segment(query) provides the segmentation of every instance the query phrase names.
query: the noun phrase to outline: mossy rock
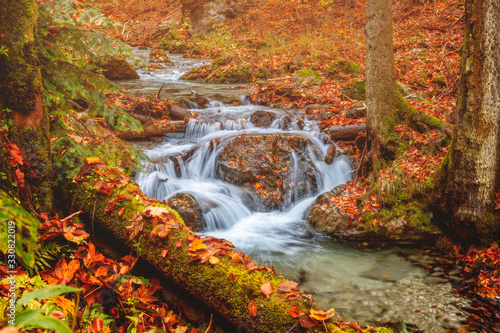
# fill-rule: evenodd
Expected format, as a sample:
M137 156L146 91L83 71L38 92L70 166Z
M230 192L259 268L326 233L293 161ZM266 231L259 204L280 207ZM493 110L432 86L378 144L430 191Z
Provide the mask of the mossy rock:
M352 61L344 60L343 58L339 58L330 64L325 70L325 74L329 77L335 77L341 73L345 75L351 75L352 77L356 77L360 74L362 70L360 66Z
M344 87L343 89L349 98L356 100L365 100L366 98L366 93L365 82L363 81L356 81Z
M292 79L294 84L301 85L299 86L306 87L318 87L322 84L323 80L322 76L316 71L315 71L311 69L303 69L295 72Z

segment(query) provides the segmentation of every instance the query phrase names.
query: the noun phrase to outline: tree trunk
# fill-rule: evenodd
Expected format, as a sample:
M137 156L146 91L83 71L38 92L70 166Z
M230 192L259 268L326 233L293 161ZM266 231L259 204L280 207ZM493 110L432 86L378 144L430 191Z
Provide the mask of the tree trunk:
M101 163L96 166L85 164L80 171L80 179L78 184L68 179L61 188L68 207L72 206L76 210L83 209L85 213L84 219L91 224L97 224L107 230L118 240L139 252L143 258L163 273L168 278L203 302L236 326L239 330L264 333L275 332L300 332L317 332L324 331L323 324L304 330L289 312L292 306L296 306L298 311L304 313L303 318L308 317L310 309L317 309L312 300L301 295L296 299L287 298L287 291L279 293L278 288L285 279L272 269L254 266L248 257L228 250L224 253L220 253L203 263L195 257L192 250L204 251L204 244L209 245L209 237L201 244L196 235L186 227L178 215L168 217L173 221L177 221L178 225L171 228L163 239L157 231L155 237L151 236L161 223L154 219L148 218L147 207L154 206L166 210L166 205L147 198L133 182L115 168L107 168ZM335 325L327 320L324 327L333 332L343 332ZM136 236L130 239L130 230L137 230ZM266 296L263 291L272 293ZM272 284L272 290L267 284Z
M437 175L437 182L442 195L442 205L439 210L446 218L446 227L462 241L487 244L500 238L500 220L495 211L495 196L499 183L500 158L499 154L500 144L499 132L500 118L500 2L496 0L471 0L466 2L466 28L462 52L461 75L455 118L455 124L451 148Z
M393 159L400 145L399 137L395 134L394 129L398 119L395 114L397 101L397 90L395 76L393 48L392 9L392 0L368 0L366 12L367 19L366 28L366 83L367 127L369 135L372 141L371 147L374 157L380 153L386 158Z
M9 129L9 140L17 144L23 153L24 162L22 170L25 175L26 183L24 187L18 184L18 193L23 205L31 210L48 211L52 205L51 182L52 167L51 158L50 140L48 130L48 118L43 105L43 89L39 64L35 42L37 15L37 5L35 0L0 0L0 45L8 48L7 55L0 55L0 117L12 124ZM12 191L8 184L2 184L8 191Z

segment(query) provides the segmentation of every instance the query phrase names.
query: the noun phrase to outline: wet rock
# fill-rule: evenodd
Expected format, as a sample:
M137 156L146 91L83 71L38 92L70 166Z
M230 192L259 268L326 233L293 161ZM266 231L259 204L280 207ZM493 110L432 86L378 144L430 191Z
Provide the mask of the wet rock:
M256 135L243 134L229 142L222 150L219 169L221 178L231 184L242 185L254 190L266 209L274 209L289 205L300 198L315 191L317 186L316 179L316 171L309 154L308 146L313 146L307 137L294 134Z
M439 233L438 231L428 231L424 229L415 228L408 224L404 224L405 220L403 217L387 221L381 224L372 225L372 223L361 220L352 219L349 213L344 211L336 202L340 202L345 201L349 194L346 190L342 191L339 186L331 191L321 194L316 200L307 215L307 219L312 228L336 238L374 243L416 244L429 243L434 242Z
M250 121L252 124L258 127L269 127L276 118L276 117L273 113L265 111L259 110L252 114Z
M112 58L106 61L98 66L103 70L103 74L106 78L110 80L131 79L139 79L140 77L132 65L125 59L116 58Z
M193 231L199 231L203 230L204 223L203 218L203 212L201 207L194 197L188 193L177 193L168 199L167 203L171 207L177 211L184 221L187 226L191 226L193 229Z

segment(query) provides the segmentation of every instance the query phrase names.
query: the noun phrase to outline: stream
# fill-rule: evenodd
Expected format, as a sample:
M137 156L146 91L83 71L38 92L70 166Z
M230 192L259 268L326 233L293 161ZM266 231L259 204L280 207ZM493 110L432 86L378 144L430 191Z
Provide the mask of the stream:
M161 97L180 102L201 115L195 120L190 120L184 134L168 134L161 143L141 147L151 161L143 161L144 172L137 175L136 180L144 193L159 200L167 199L177 193L190 193L204 208L205 227L201 234L227 239L239 250L243 251L261 264L272 266L287 278L299 282L302 291L313 295L317 305L323 309L335 308L345 321L359 321L361 325L405 324L410 332L443 332L447 330L459 330L469 315L467 309L472 306L467 298L456 297L452 284L439 267L421 251L405 248L392 248L380 250L363 249L335 241L308 228L305 218L308 209L318 195L350 180L353 172L348 158L338 154L330 166L323 161L328 148L316 122L304 118L299 112L252 105L243 97L250 91L229 85L183 81L179 78L190 69L208 63L204 60L183 58L175 55L169 55L175 65L154 71L139 69L140 80L118 81L120 85L139 97L157 93L165 82ZM316 170L317 189L294 194L278 209L266 212L247 189L223 181L219 175L219 160L222 148L243 132L253 134L295 134L307 137L312 146L307 155ZM277 119L267 127L255 127L248 119L258 109L275 114ZM136 54L148 61L148 50L135 50ZM434 270L423 269L422 262L434 266ZM202 106L197 101L200 96L209 101ZM284 122L285 117L290 117L292 121ZM189 159L182 158L188 151Z

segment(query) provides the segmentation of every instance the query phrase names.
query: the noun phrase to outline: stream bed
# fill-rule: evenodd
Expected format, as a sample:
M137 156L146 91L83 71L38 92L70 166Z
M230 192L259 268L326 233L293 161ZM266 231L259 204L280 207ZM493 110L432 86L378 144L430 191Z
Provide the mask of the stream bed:
M402 248L388 248L380 250L371 250L335 241L309 229L304 217L317 195L351 179L353 170L347 158L339 154L329 166L323 160L328 149L317 124L294 110L276 109L249 104L245 97L250 91L231 85L212 84L184 81L179 78L190 69L208 63L204 60L183 58L175 55L169 55L174 64L155 71L138 70L141 79L118 82L123 87L139 97L157 93L164 83L161 97L181 103L201 115L195 120L190 120L185 133L167 135L162 142L142 149L151 161L143 161L144 172L138 175L136 180L144 193L159 200L167 199L177 193L190 193L204 208L204 229L200 234L226 239L260 263L272 266L287 278L299 282L302 291L313 295L317 305L325 310L333 307L345 321L358 321L362 325L405 324L412 332L441 332L460 329L469 316L470 300L456 296L452 284L441 268L425 269L422 265L436 266L435 262L416 249ZM263 209L247 189L226 182L220 178L219 162L221 151L228 142L243 133L272 135L289 134L305 136L312 145L308 156L316 171L317 188L294 195L279 208L271 211ZM274 114L276 118L268 127L256 127L248 120L258 109ZM136 54L148 61L148 50L136 50ZM202 105L196 102L200 96L207 102ZM458 271L445 273L458 275Z

